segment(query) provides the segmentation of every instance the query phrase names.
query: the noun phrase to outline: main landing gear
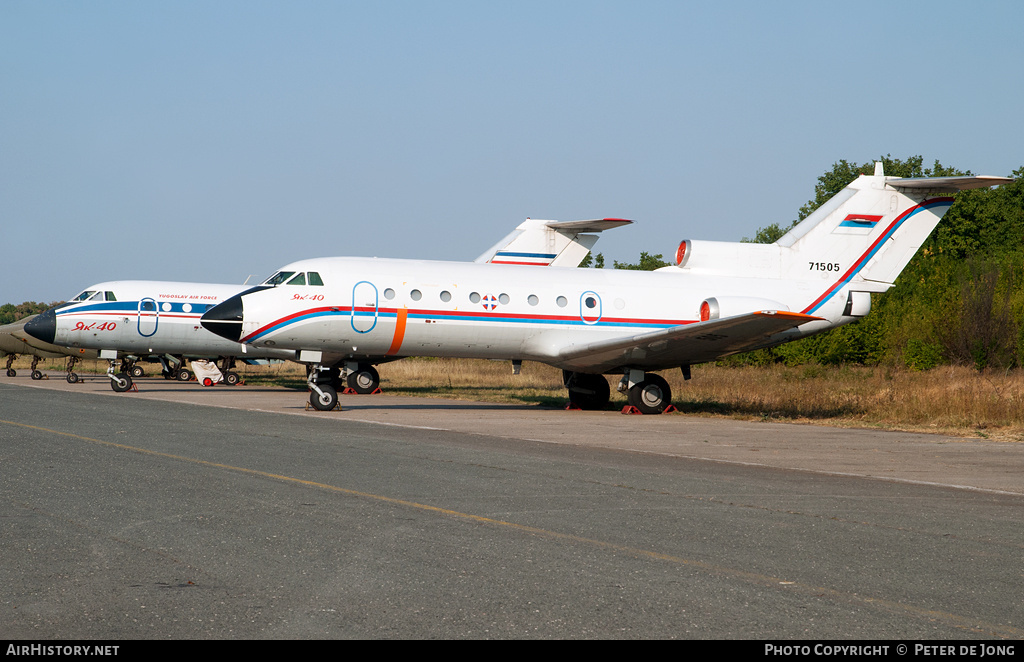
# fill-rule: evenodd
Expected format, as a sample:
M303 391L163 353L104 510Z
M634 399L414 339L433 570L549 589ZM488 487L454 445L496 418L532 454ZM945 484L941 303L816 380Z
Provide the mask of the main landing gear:
M233 370L235 363L234 357L223 357L220 368L223 375L223 379L224 383L230 386L235 386L241 382L241 376Z
M646 373L631 370L624 375L618 387L620 391L626 391L628 403L642 414L662 414L671 404L671 390L666 380L656 373Z
M372 364L357 364L355 367L347 366L347 371L346 381L348 388L358 394L371 394L378 390L380 381L379 373Z
M194 376L192 372L185 367L185 361L183 356L175 356L167 354L159 357L162 375L167 380L174 380L186 382L190 381Z
M602 375L580 373L563 370L563 383L568 390L570 405L583 410L602 410L608 406L610 399L610 389L606 378Z
M629 406L643 414L661 414L671 406L671 390L666 380L656 373L647 373L641 370L627 370L618 386L618 391L626 393ZM563 382L569 393L570 407L585 410L599 410L606 409L610 400L610 391L608 382L605 376L567 371L563 371Z
M12 367L13 362L16 358L16 355L10 353L7 358L6 369L6 377L16 377L16 371Z

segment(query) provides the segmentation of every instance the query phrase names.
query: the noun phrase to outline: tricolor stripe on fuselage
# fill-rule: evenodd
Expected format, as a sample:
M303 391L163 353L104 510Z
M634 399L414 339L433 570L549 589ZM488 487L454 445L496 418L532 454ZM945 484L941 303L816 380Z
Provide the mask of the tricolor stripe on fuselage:
M593 327L631 327L654 330L692 323L698 320L644 319L605 317L596 323L587 321L578 315L507 314L499 311L487 312L449 311L416 309L379 308L377 312L378 318L397 318L401 315L409 319L468 322L540 324L545 325ZM263 326L241 339L241 343L253 343L266 336L292 325L323 317L351 317L352 311L351 306L329 306L303 310L278 319ZM356 312L373 312L373 308L357 307Z

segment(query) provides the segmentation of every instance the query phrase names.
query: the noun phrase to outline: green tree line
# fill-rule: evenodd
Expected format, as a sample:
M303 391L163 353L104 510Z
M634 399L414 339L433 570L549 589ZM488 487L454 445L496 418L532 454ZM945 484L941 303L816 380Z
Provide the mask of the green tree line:
M59 302L50 303L34 302L27 301L20 304L15 304L7 303L0 306L0 325L9 324L29 316L43 312L58 304Z

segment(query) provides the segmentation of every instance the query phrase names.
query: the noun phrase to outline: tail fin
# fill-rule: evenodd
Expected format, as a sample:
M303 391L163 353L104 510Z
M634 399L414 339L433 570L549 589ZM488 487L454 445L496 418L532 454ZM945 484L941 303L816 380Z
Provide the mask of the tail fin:
M836 293L845 288L862 292L884 292L892 286L896 278L923 243L953 202L948 193L1012 182L1010 178L988 177L949 177L910 179L884 177L881 163L876 163L874 176L862 175L776 242L781 249L783 276L802 280L818 278L832 283L804 312L811 315Z
M582 233L593 233L629 224L633 221L621 219L604 219L564 222L527 219L516 230L480 256L474 261L481 263L576 267L587 255L598 239L596 235Z

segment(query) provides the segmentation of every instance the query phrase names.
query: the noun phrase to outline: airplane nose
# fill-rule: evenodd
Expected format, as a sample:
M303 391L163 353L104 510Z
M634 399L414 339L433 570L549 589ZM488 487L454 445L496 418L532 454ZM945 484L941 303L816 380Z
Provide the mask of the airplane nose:
M24 328L25 332L35 338L46 343L53 344L55 340L56 330L56 316L55 309L51 309L39 314L25 323Z
M238 294L227 299L206 312L200 319L201 325L208 330L217 335L234 342L239 342L242 330L243 308L242 295Z

